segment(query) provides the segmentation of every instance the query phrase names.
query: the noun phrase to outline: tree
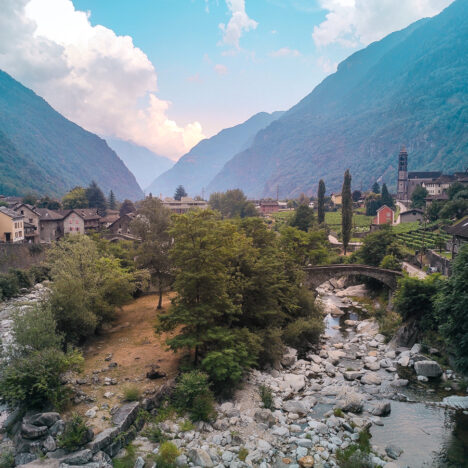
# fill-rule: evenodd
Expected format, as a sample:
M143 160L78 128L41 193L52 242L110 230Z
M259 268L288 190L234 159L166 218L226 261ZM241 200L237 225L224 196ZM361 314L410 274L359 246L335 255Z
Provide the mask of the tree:
M366 216L375 216L377 212L377 211L382 205L381 196L372 192L367 195L365 203L366 209Z
M67 341L77 342L93 334L102 323L111 320L115 315L115 308L128 302L135 287L133 275L121 267L119 260L113 257L100 254L95 243L87 236L76 235L62 239L49 249L47 259L52 280L50 303L59 330L65 334Z
M383 225L382 228L367 235L363 240L363 244L354 255L357 260L361 263L373 266L379 266L386 255L393 254L399 259L401 259L401 251L398 251L398 247L396 235L392 231L391 227L388 225Z
M361 198L362 194L361 191L357 190L355 190L352 192L352 196L353 202L358 202Z
M414 208L423 208L425 205L425 199L428 195L428 191L423 187L421 185L417 185L412 193L411 200L412 201L411 206Z
M88 208L88 200L86 194L86 190L82 187L77 186L68 192L62 199L62 205L64 209Z
M113 191L114 190L110 190L108 201L108 208L111 210L115 210L117 206L116 201L115 195Z
M244 193L239 189L235 189L224 192L216 192L211 194L209 202L211 208L220 212L223 218L242 218L259 216L258 215L257 211L252 203L248 201Z
M386 184L384 183L382 186L381 196L381 200L382 206L385 205L393 209L395 205L394 206L394 201L392 197L388 191Z
M45 196L41 198L41 199L37 201L36 206L39 208L46 208L52 210L59 210L61 209L61 205L59 201L52 199L48 196Z
M287 226L281 230L280 244L283 250L298 264L302 266L306 266L310 264L315 265L327 263L329 254L327 236L325 230L311 230L305 232L295 227Z
M106 212L107 207L107 203L104 194L95 181L92 181L86 190L86 197L88 201L88 206L91 208L96 208L99 215L104 216Z
M466 312L468 309L468 244L465 244L460 250L453 263L452 275L443 284L437 295L435 303L435 311L441 324L440 329L448 345L450 350L455 356L455 362L458 369L464 373L468 373L468 322L466 319Z
M318 222L319 224L323 224L325 220L325 214L324 199L326 190L324 180L320 179L318 187Z
M301 204L295 211L294 215L290 221L289 225L297 228L302 231L307 232L313 224L314 220L314 213L312 208L307 205Z
M303 193L301 193L298 199L298 204L301 205L306 205L308 206L310 202L310 198L308 197Z
M380 187L378 182L376 180L372 186L372 192L376 194L380 194Z
M455 218L460 219L465 216L468 212L468 199L459 198L461 199L455 199L451 201L446 202L442 209L440 210L439 214L440 218L445 219L450 219Z
M34 206L36 203L38 199L37 195L31 192L29 192L23 197L22 202L22 203L32 205Z
M130 200L126 199L122 202L122 204L119 211L120 216L124 216L126 214L135 212L136 210L134 203Z
M344 253L346 255L348 245L351 237L352 227L352 218L353 214L352 209L351 181L351 175L347 169L344 176L344 180L342 188L342 239L343 243Z
M176 189L174 196L174 199L180 201L182 197L187 197L187 194L183 186L181 185L179 185Z
M169 257L169 253L171 245L171 238L168 231L170 224L170 211L164 207L159 199L147 197L140 205L137 212L138 215L132 223L132 229L141 240L138 247L136 261L138 266L147 269L150 273L153 280L157 281L159 297L157 309L161 309L164 288L166 287L171 276L171 271L172 265Z

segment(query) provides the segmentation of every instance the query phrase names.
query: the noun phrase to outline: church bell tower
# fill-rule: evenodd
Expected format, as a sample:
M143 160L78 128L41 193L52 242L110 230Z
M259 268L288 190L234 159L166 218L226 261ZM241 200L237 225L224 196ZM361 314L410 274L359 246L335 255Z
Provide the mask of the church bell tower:
M408 198L408 182L407 161L408 157L407 152L405 146L403 146L400 151L398 158L398 182L397 199L405 202Z

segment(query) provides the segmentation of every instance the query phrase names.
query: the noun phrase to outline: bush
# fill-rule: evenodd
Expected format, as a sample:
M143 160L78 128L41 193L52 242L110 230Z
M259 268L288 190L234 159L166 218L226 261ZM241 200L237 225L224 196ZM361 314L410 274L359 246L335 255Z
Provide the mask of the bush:
M13 274L0 274L0 285L1 297L4 299L8 299L17 296L19 293L19 285L18 278Z
M158 454L156 457L156 464L158 468L176 468L176 459L180 454L180 453L176 445L171 442L165 442L161 443Z
M244 447L240 448L240 449L238 453L238 457L240 461L244 462L247 457L249 453L247 449Z
M186 420L180 425L180 429L182 432L186 432L194 430L195 427L194 426L191 420Z
M68 395L68 390L63 384L61 378L66 371L79 368L82 362L81 354L73 351L66 353L62 351L62 337L55 332L56 326L50 310L47 306L38 306L25 313L14 313L12 331L15 345L4 348L0 361L0 395L8 402L12 404L30 407L42 407L49 404L59 407L65 402Z
M125 455L119 458L115 458L113 461L113 468L133 468L135 464L136 458L136 449L133 444L129 444L125 449L126 452Z
M193 422L202 421L211 421L216 418L216 413L214 407L214 399L213 395L211 391L207 392L207 393L198 395L194 398L192 406L190 409L190 417Z
M275 328L271 327L264 330L259 334L262 340L262 349L259 356L259 362L262 364L270 364L272 365L280 361L283 355L285 348L282 338L283 331L279 328Z
M370 459L369 454L371 450L371 446L370 442L371 434L366 430L364 430L359 433L359 437L356 444L351 445L345 449L338 449L336 453L336 458L340 468L374 468L374 465Z
M18 282L19 289L20 288L29 288L33 285L30 273L27 271L19 269L10 269L9 271L10 275L15 276Z
M59 447L63 448L68 451L71 452L76 450L87 443L90 439L90 431L86 425L81 415L74 413L71 419L66 423L64 433L58 437L58 443Z
M265 385L260 385L259 390L259 394L265 408L270 409L273 407L273 396L271 388Z
M173 397L174 405L178 408L184 410L190 410L193 406L194 401L196 397L207 393L211 393L207 374L197 370L196 370L182 374L174 390Z
M159 443L164 442L166 438L165 437L162 431L159 427L154 425L150 425L150 426L145 428L145 429L142 433L143 436L148 438L151 442L155 443Z
M129 402L138 401L141 397L141 393L140 389L136 386L135 385L131 385L124 388L123 393L124 391L124 400Z
M324 328L323 320L320 318L300 318L288 324L283 333L283 338L286 343L299 351L304 351L312 345L318 343L321 334Z
M12 450L6 450L0 454L0 468L13 468L15 465L15 459L14 454Z
M50 280L50 268L46 266L39 266L35 265L37 266L32 266L29 270L29 274L34 284L35 283L40 283L47 280Z
M401 271L402 269L402 265L400 261L393 255L386 255L382 260L379 267L392 270Z

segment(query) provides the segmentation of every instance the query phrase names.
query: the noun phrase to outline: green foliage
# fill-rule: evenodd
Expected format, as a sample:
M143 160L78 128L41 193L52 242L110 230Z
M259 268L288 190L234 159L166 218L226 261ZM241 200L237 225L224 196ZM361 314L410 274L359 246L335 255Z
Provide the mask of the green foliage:
M434 303L437 291L442 287L443 281L439 275L431 275L423 280L416 278L405 276L399 280L394 302L396 311L401 315L404 321L414 319L420 322L420 325L423 330L437 329L437 321L434 314Z
M380 194L380 187L377 181L372 185L372 192L376 194Z
M333 413L335 417L344 418L345 416L341 408L334 408Z
M261 399L264 406L264 408L271 409L273 408L273 394L271 388L265 385L260 385L259 388L259 394Z
M46 208L52 210L60 210L62 207L59 201L53 199L48 196L43 197L37 201L36 206L39 208Z
M3 299L8 299L17 296L19 293L19 288L20 288L18 279L16 275L9 273L7 274L0 274L0 294Z
M13 314L13 321L12 332L15 345L4 347L0 367L0 394L4 400L12 404L30 407L41 407L50 403L59 408L68 396L68 390L63 384L61 378L64 373L69 370L76 370L81 366L82 358L80 354L73 351L66 353L62 352L63 342L62 337L56 333L56 324L50 309L46 305L37 306L30 311Z
M351 175L347 169L344 176L344 180L342 188L342 239L344 251L346 255L348 245L351 238L352 226L352 219L353 215L352 206L351 183Z
M424 208L425 204L425 199L428 195L428 193L427 189L426 189L420 185L416 186L412 194L411 199L411 206L414 208Z
M300 317L286 326L283 336L285 343L301 351L303 351L311 346L309 344L317 344L324 327L322 318L306 318Z
M87 208L88 206L88 200L86 194L86 190L82 187L75 187L65 195L62 199L62 205L64 209Z
M33 283L31 278L31 274L27 270L17 269L11 269L10 268L9 273L17 278L19 288L29 288L31 287Z
M89 430L82 416L78 413L74 413L69 421L67 421L65 427L64 431L58 438L58 446L70 452L74 451L78 449L89 441Z
M439 217L443 219L449 219L453 218L460 219L468 213L468 199L461 198L459 199L455 199L451 201L446 202L439 212Z
M151 442L156 443L160 443L165 441L166 439L162 431L158 426L151 424L142 431L143 436L148 438Z
M124 399L124 400L129 402L138 401L141 397L141 390L135 385L129 385L123 389Z
M301 231L306 232L313 226L314 220L314 214L313 209L308 206L304 204L300 204L296 210L294 215L290 222L290 226L296 228Z
M74 235L66 238L55 244L48 252L48 263L50 267L53 281L50 301L59 330L65 333L67 340L75 342L93 334L103 322L111 320L114 316L115 307L123 305L131 299L131 294L135 288L134 275L121 267L118 259L108 256L100 255L96 245L88 236Z
M11 468L15 467L15 459L13 450L8 450L8 449L3 451L0 455L0 468Z
M135 206L131 200L125 199L122 203L119 212L120 216L122 216L129 213L135 212L136 210Z
M123 457L115 458L113 460L113 468L133 468L135 464L136 458L136 448L133 444L129 444L125 449L125 454Z
M110 210L114 210L117 208L117 204L115 195L113 191L114 190L110 190L108 199L107 204L108 202L108 207Z
M365 214L368 216L374 216L377 214L377 210L382 206L382 203L381 196L376 194L372 192L368 194L365 201L365 205L366 209Z
M198 395L194 398L192 407L190 411L190 417L193 422L204 421L211 422L216 419L216 413L214 407L214 398L212 392L207 393Z
M48 266L42 265L33 265L29 270L29 274L34 284L35 283L40 283L46 280L50 280L50 269Z
M239 460L243 462L244 462L247 457L249 453L247 449L245 447L241 447L239 450L238 455Z
M352 199L355 203L359 201L362 195L361 191L357 190L354 190L352 193Z
M176 468L176 459L180 454L180 453L176 445L171 442L166 441L161 444L159 448L158 454L155 459L158 468Z
M399 261L404 254L404 252L398 242L397 239L390 226L384 225L382 228L369 234L363 239L363 243L359 250L351 257L360 263L375 266L379 266L386 255L394 255Z
M34 206L36 203L38 199L37 195L35 193L31 192L30 192L23 196L22 203L27 204Z
M91 208L96 208L99 215L104 216L106 212L107 206L106 199L102 191L94 180L90 184L85 190L85 194L88 201L88 206Z
M187 197L187 193L182 185L179 185L176 189L174 196L174 199L180 201L182 197Z
M391 254L384 256L379 266L382 268L399 271L401 271L402 267L402 263L395 256Z
M352 444L345 449L338 449L336 453L336 458L340 468L374 468L374 465L369 456L371 449L370 439L371 437L370 433L366 430L359 432L359 437L356 443Z
M393 209L395 206L394 201L389 192L386 184L385 183L382 185L381 200L382 206L385 205Z
M184 420L184 422L180 425L180 429L182 432L186 432L194 430L195 428L194 424L189 420Z
M223 218L241 218L254 217L259 216L254 205L248 201L246 197L242 191L238 189L233 190L228 190L224 193L218 192L212 193L210 197L209 202L211 208L220 212Z
M317 201L318 215L317 213L318 223L320 224L324 223L325 219L324 200L326 190L324 180L320 179L318 188Z
M440 329L448 345L450 350L455 356L457 368L462 372L468 373L468 323L466 319L466 313L468 309L468 244L465 244L456 257L453 264L451 277L446 281L442 285L438 292L435 303L435 312L441 324Z

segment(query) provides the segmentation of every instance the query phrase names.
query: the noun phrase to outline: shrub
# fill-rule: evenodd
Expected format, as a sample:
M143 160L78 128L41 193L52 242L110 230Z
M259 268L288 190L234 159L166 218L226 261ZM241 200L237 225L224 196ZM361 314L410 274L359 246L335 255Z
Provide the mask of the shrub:
M32 285L32 281L30 273L28 271L19 269L10 269L9 272L12 276L15 276L18 282L19 289L20 288L30 288Z
M66 450L70 452L76 450L80 447L87 443L90 439L89 429L86 425L82 416L76 413L74 413L71 418L66 424L63 434L58 437L58 445Z
M317 344L324 327L323 320L320 318L300 318L288 324L283 333L284 340L288 345L301 351L305 351L311 344Z
M264 385L260 385L259 390L259 394L265 408L270 409L273 407L273 397L271 389L268 386Z
M336 458L340 468L374 468L374 465L370 459L369 454L371 450L370 440L371 434L366 430L364 430L359 433L359 437L356 443L351 445L345 449L338 449L336 453Z
M12 450L6 450L0 454L0 468L13 468L15 465L15 459L14 454Z
M124 456L119 458L115 458L113 461L113 467L116 468L133 468L135 464L136 458L136 449L134 445L133 444L129 444L125 449L126 452Z
M180 454L180 453L176 445L171 442L165 442L161 443L158 454L156 458L156 464L158 468L176 468L176 459Z
M244 462L247 457L249 453L247 449L244 447L240 448L240 449L238 453L238 457L240 461Z
M46 266L42 266L34 265L36 266L32 266L29 270L29 274L31 278L34 283L40 283L47 280L50 280L50 268Z
M385 256L382 260L379 267L392 270L401 271L402 267L402 265L400 261L393 255L390 254Z
M138 401L141 397L141 392L139 388L138 387L134 385L130 385L130 386L125 387L123 391L124 393L124 400L129 402Z
M0 289L2 298L7 299L17 296L19 293L19 284L18 279L16 275L10 274L0 274Z
M194 401L196 397L210 392L209 383L207 374L197 370L196 370L182 374L174 390L173 399L175 406L180 409L186 410L190 410L193 406Z
M262 341L262 350L259 356L259 362L263 364L274 364L281 360L281 358L283 355L285 347L282 338L283 331L280 328L272 327L264 330L260 333Z
M333 411L334 416L336 417L343 418L344 416L344 414L341 408L335 408Z
M193 430L195 428L191 420L185 420L180 426L180 430L183 432L187 432Z
M151 426L146 427L142 434L146 437L152 442L155 443L159 443L164 442L166 438L165 437L162 431L159 427L154 425L149 425Z
M190 410L190 414L191 420L195 422L200 421L210 421L214 419L216 415L214 408L214 399L213 395L210 391L206 393L197 395L194 399L192 406Z

